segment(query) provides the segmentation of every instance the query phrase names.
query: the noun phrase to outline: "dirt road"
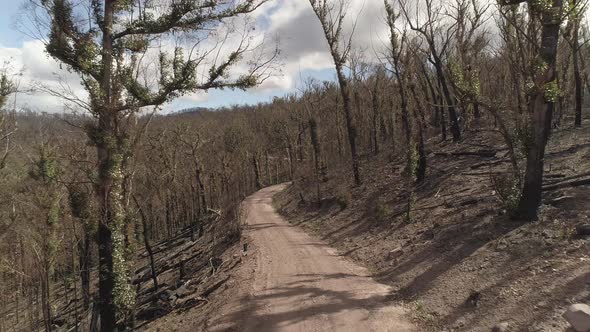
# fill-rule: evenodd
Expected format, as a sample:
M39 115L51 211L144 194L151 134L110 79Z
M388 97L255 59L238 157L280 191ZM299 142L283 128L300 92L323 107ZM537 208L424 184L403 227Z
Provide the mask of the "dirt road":
M249 280L235 290L236 294L223 308L217 317L212 317L208 329L212 331L357 331L414 331L413 326L405 316L403 309L390 305L386 298L392 293L390 288L371 279L365 269L339 256L336 251L286 221L274 211L271 203L273 194L283 189L283 184L264 189L246 199L247 223L245 234L254 247L255 266L242 266L243 279Z

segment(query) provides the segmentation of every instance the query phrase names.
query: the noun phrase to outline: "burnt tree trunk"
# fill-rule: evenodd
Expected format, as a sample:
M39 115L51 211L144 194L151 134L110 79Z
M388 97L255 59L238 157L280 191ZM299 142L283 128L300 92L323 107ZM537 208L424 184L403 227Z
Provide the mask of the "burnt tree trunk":
M314 153L314 162L316 182L316 186L317 202L319 208L321 205L321 162L322 154L318 126L315 118L311 117L309 120L310 133L313 151Z
M461 132L458 115L454 106L454 102L444 74L442 61L439 56L436 55L436 51L432 50L434 62L434 65L441 88L443 96L447 105L450 123L451 125L450 130L453 137L453 141L457 142L457 141L461 140Z
M336 64L336 69L344 106L346 125L352 160L352 166L354 181L355 185L359 185L362 183L361 179L358 155L357 152L357 147L356 143L357 133L352 110L352 103L350 95L348 80L346 78L343 71L343 67L341 63L337 61ZM340 57L334 56L335 60Z
M136 197L133 197L134 201L138 208L141 218L142 222L143 240L148 256L150 264L151 274L154 286L154 294L158 292L159 287L158 283L157 272L155 264L155 260L153 251L149 241L149 235L150 237L149 230L147 224L147 217L144 211Z
M579 40L580 18L575 16L574 20L573 43L572 48L573 58L573 62L575 93L575 127L581 127L582 123L582 113L583 91L583 84L580 70L579 55L580 49ZM579 0L575 0L573 3L574 6L579 5Z
M261 189L262 187L260 176L260 172L259 165L256 155L254 154L252 157L252 162L255 174L255 185L257 190Z
M556 80L556 61L562 6L562 0L552 0L552 9L545 9L541 16L542 23L541 44L539 56L547 66L536 73L535 78L536 92L530 97L529 108L532 134L526 160L526 169L521 198L516 213L516 217L526 220L536 220L538 208L541 202L544 158L546 144L550 134L555 100L546 95L545 87ZM504 1L504 4L511 4L523 1Z
M378 76L375 80L375 82L372 93L372 106L373 110L372 119L372 141L374 149L374 155L378 155L380 151L378 135L379 133L380 109L380 102L378 92L379 94L379 85L380 81Z

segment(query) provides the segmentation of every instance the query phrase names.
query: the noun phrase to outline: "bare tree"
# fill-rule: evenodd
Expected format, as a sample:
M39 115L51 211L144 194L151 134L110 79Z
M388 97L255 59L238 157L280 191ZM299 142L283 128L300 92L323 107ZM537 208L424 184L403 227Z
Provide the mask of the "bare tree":
M531 10L539 16L541 27L541 42L537 49L539 59L542 65L537 66L533 78L532 86L529 90L528 112L530 117L530 134L528 138L526 156L526 169L524 177L522 192L516 212L516 216L525 220L532 220L537 219L537 211L541 201L545 148L550 134L553 111L558 92L556 80L556 61L560 27L562 20L562 12L563 4L562 0L554 0L542 5L532 1L516 0L503 0L500 5L516 5L527 1Z
M343 0L331 1L333 0L309 0L312 7L323 29L325 37L328 43L335 66L344 106L345 116L348 136L352 159L352 167L355 184L360 185L362 181L359 166L359 159L357 149L357 130L353 114L351 93L348 80L344 72L344 68L349 57L352 45L352 37L354 33L354 28L348 39L343 36L343 30L346 19L346 12L348 5L347 1Z
M429 60L434 66L448 112L451 125L450 128L454 141L459 141L461 138L461 129L459 121L459 117L456 111L455 104L445 72L445 67L443 59L451 43L453 35L455 34L455 24L450 24L444 25L442 19L441 14L443 10L441 4L435 4L433 0L425 0L424 5L426 19L422 23L419 15L420 2L416 2L416 14L414 18L410 15L407 1L403 0L399 0L400 8L410 28L424 38L427 44L428 50Z

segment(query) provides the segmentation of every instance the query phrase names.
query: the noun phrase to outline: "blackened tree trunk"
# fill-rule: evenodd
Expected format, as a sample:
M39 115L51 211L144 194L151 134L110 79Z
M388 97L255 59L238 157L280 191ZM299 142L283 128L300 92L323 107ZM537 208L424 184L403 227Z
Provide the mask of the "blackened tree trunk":
M412 171L415 175L416 183L420 183L424 180L426 175L427 161L425 150L425 144L423 132L424 122L423 107L424 107L418 96L415 88L415 84L410 83L410 89L416 106L416 110L413 116L415 124L416 130L416 139L414 140L416 145L415 150L417 154L415 163L415 167ZM419 114L415 114L416 112Z
M268 151L265 151L265 163L266 173L267 177L268 185L271 185L272 183L271 167L270 164L269 155Z
M292 183L294 180L294 158L293 147L291 143L289 141L287 149L289 165L289 179Z
M375 82L373 87L372 96L372 106L373 110L372 119L372 141L374 149L374 155L378 155L380 151L378 135L379 131L380 113L379 86L380 82L380 73L376 74Z
M546 65L535 74L534 81L536 88L530 98L529 107L531 136L527 153L526 169L521 197L515 216L525 220L537 220L537 211L542 199L542 189L545 148L550 134L553 111L557 93L555 84L556 76L556 61L561 15L563 5L562 0L551 0L552 8L543 10L541 14L542 26L540 52L539 56ZM503 5L524 2L519 0L504 0Z
M147 251L150 264L151 274L154 286L154 294L158 292L159 287L156 267L155 264L155 260L153 251L149 241L150 237L150 231L147 225L147 217L144 211L136 197L134 195L133 199L140 213L142 221L142 225L143 239L146 250Z
M453 141L457 142L461 140L461 131L458 116L454 105L455 105L454 101L447 83L443 68L442 60L437 55L433 54L434 65L441 88L443 96L447 105L447 108L451 125L450 130L453 137ZM434 49L432 52L435 53Z
M84 238L78 245L79 255L80 274L81 284L81 288L83 300L83 304L85 309L89 308L90 304L90 265L91 261L90 244L91 238L89 232L85 231Z
M356 141L357 135L356 126L354 122L354 118L352 112L352 104L350 94L348 81L343 72L343 65L336 63L336 69L344 106L347 132L350 146L352 161L352 168L355 185L359 185L362 183L359 166L359 160L358 158Z
M317 122L313 116L309 120L309 124L312 146L314 154L314 162L316 182L316 186L317 202L319 208L321 205L321 185L322 179L321 172L321 167L322 153L318 127Z
M575 127L581 127L582 121L583 86L580 68L580 62L579 58L580 48L579 38L580 22L580 16L582 13L581 9L575 7L581 5L579 0L574 0L573 2L574 10L573 14L572 12L574 22L573 31L573 39L572 48L574 77L575 95Z
M260 172L259 165L256 154L255 153L252 157L252 162L255 174L255 185L257 190L261 189L262 187L260 176Z
M337 10L337 15L332 15L335 8L334 4L328 0L319 1L317 0L308 0L322 27L335 67L338 81L343 102L348 138L351 152L352 162L352 168L355 185L359 185L362 183L356 142L357 132L353 114L353 107L349 82L344 73L344 69L351 47L350 40L344 42L341 35L346 14L346 10L344 2L340 2Z
M199 201L200 211L199 211L201 215L205 214L207 210L208 206L207 205L206 193L204 183L202 179L202 170L199 164L195 161L195 175L197 186L197 193Z

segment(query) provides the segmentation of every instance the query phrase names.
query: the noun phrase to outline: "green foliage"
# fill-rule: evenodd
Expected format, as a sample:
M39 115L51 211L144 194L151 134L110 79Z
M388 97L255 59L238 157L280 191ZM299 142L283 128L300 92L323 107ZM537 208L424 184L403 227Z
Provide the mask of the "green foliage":
M524 124L515 128L513 136L515 139L517 150L522 156L526 156L531 146L533 138L533 134L532 129L530 125Z
M419 155L418 148L416 144L410 144L409 151L408 166L410 173L412 183L416 180L417 172L418 171Z
M0 110L5 106L6 102L8 96L14 92L15 88L14 83L9 79L7 74L3 72L0 76Z
M516 179L513 175L509 174L504 174L506 175L492 176L492 182L493 186L499 197L502 202L503 206L511 213L513 213L517 210L521 197L520 179Z
M556 80L549 82L544 85L544 97L546 102L551 103L555 103L561 94L558 84Z
M414 216L413 211L416 200L416 195L415 190L411 189L409 195L406 210L405 218L405 222L409 224L414 222Z
M113 290L113 300L117 309L117 313L121 316L127 311L133 308L135 304L135 292L131 284L128 283L129 273L125 255L125 250L124 237L121 230L119 228L116 233L113 233L113 272L115 284Z
M61 198L57 195L56 194L52 201L47 214L47 224L51 226L56 225L59 221L61 209Z
M551 0L530 0L532 1L528 1L530 7L535 11L540 12L538 13L543 13L552 9L553 5L553 1Z
M90 218L90 198L88 194L84 191L83 191L78 188L72 188L69 192L69 200L70 208L74 217L81 219L86 219Z
M47 184L55 182L60 174L60 166L56 156L54 152L52 152L50 148L44 145L39 148L39 159L34 162L29 174L32 178L36 180L41 181Z
M336 197L336 201L341 211L346 209L350 204L352 199L350 193L345 191L341 191Z
M98 70L99 66L99 49L93 39L93 34L89 34L82 37L77 43L75 50L75 55L80 68L84 71L89 72L93 72Z
M469 99L475 99L480 95L481 85L479 76L476 71L470 70L465 70L458 62L452 61L449 65L451 73L451 78L455 86Z

